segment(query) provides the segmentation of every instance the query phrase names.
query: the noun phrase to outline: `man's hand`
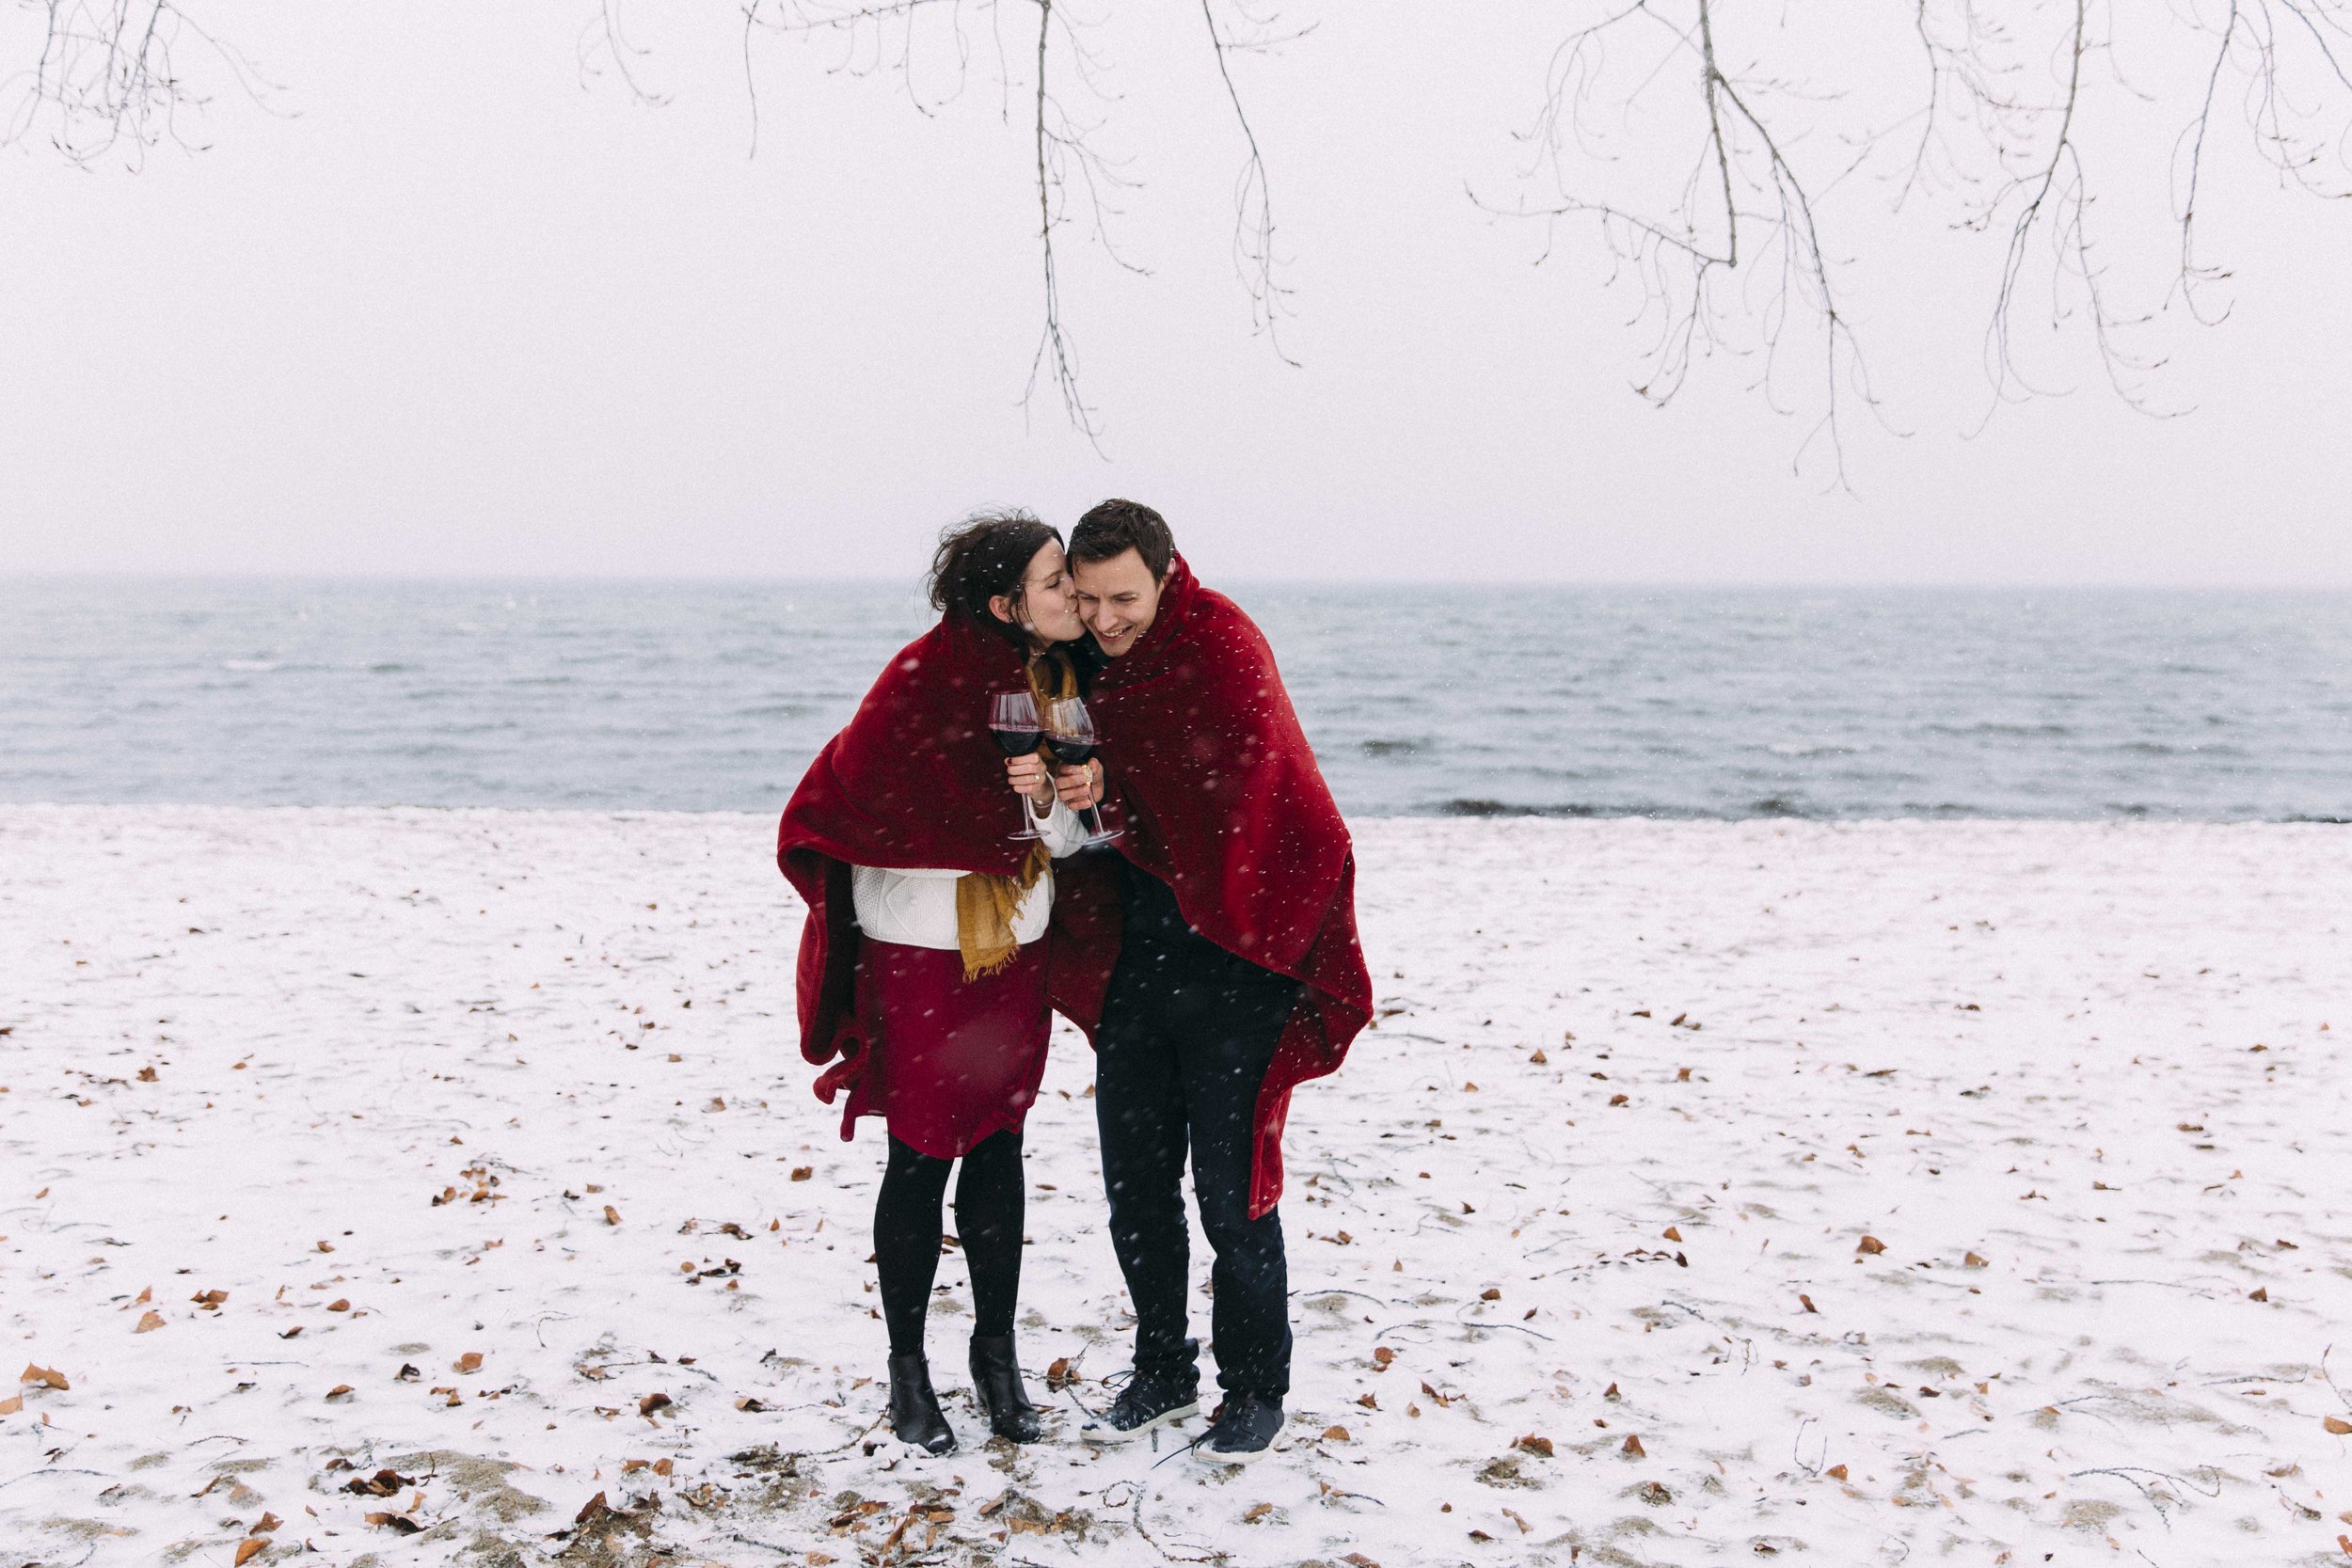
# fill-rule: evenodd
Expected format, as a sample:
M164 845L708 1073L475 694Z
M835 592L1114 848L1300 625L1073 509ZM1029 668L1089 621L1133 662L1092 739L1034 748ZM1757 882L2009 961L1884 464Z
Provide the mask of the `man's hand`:
M1007 759L1007 773L1010 786L1016 793L1025 796L1040 808L1050 807L1057 791L1056 782L1049 774L1045 761L1040 754L1032 753Z
M1057 794L1063 804L1073 811L1082 811L1098 804L1104 797L1102 769L1099 762L1091 761L1077 767L1054 769L1053 780Z

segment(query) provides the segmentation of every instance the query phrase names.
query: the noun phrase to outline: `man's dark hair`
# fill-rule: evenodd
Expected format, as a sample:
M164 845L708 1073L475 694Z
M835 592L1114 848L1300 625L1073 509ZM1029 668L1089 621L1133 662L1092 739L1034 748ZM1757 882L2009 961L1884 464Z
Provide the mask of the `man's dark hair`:
M1171 533L1162 515L1150 507L1127 499L1112 499L1099 503L1085 514L1073 530L1067 551L1073 563L1094 563L1116 558L1132 548L1137 552L1155 580L1166 578L1176 551Z
M991 597L1009 596L1018 615L1026 568L1041 547L1059 539L1058 531L1024 510L1009 510L977 513L942 532L929 577L929 598L934 609L957 614L1025 648L1028 640L1022 626L998 620L990 608Z

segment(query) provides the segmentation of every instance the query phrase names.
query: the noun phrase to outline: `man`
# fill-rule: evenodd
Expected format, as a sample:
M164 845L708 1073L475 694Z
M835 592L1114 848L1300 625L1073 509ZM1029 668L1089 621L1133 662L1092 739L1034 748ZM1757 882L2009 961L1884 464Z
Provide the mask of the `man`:
M1133 1371L1113 1407L1083 1429L1089 1440L1120 1442L1198 1411L1198 1342L1186 1337L1187 1233L1179 1181L1188 1148L1202 1226L1213 1248L1213 1346L1224 1399L1194 1453L1216 1463L1243 1464L1265 1454L1281 1427L1291 1369L1287 1275L1279 1216L1280 1133L1294 1085L1335 1069L1370 1014L1370 982L1356 937L1350 840L1298 724L1263 637L1237 606L1194 580L1156 511L1116 499L1089 511L1073 531L1068 550L1081 611L1102 661L1088 700L1102 738L1102 767L1062 770L1063 800L1078 806L1107 797L1119 820L1116 958L1105 918L1089 950L1101 964L1093 985L1061 986L1074 1017L1096 1019L1097 1107L1113 1243L1138 1319Z

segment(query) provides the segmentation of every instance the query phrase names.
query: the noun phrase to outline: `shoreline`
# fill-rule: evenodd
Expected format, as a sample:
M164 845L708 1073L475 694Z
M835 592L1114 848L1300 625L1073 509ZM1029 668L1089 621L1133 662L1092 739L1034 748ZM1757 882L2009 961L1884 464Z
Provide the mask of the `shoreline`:
M1338 1074L1298 1091L1285 1146L1297 1371L1285 1451L1236 1478L1076 1444L1074 1405L1120 1365L1124 1300L1103 1232L1085 1047L1063 1026L1032 1117L1022 1352L1040 1402L1052 1361L1076 1362L1053 1444L984 1449L961 1386L961 1267L945 1259L930 1351L965 1449L940 1462L873 1451L882 1346L863 1261L881 1140L839 1144L792 1045L789 976L800 911L771 864L766 815L454 808L0 807L0 1145L16 1185L0 1206L0 1325L70 1389L29 1386L0 1431L21 1446L0 1519L52 1558L149 1563L177 1544L224 1556L269 1511L268 1563L308 1538L332 1561L634 1561L655 1542L689 1561L851 1561L891 1533L948 1561L1098 1561L1105 1545L1279 1560L1716 1562L1760 1554L1872 1561L1883 1544L2028 1554L2145 1548L2154 1560L2320 1561L2334 1554L2344 1373L2322 1358L2352 1311L2352 1212L2330 1172L2352 1167L2352 1102L2338 1044L2352 1025L2352 838L2321 824L2016 820L1355 819L1363 932L1384 1015ZM408 1478L389 1499L343 1489L387 1466Z

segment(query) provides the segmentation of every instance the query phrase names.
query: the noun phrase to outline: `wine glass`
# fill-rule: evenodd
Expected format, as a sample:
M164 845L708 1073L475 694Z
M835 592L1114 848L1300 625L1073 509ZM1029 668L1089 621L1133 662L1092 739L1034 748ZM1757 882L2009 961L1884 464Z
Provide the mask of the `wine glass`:
M1050 702L1045 712L1044 743L1049 755L1057 763L1067 767L1081 766L1091 758L1100 744L1093 721L1081 698L1070 697ZM1104 829L1098 806L1087 808L1092 819L1090 834L1083 841L1083 847L1092 847L1114 841L1120 833Z
M1041 744L1041 727L1034 694L1026 689L1000 691L992 698L990 727L1000 749L1009 759L1033 753ZM1022 816L1022 830L1008 836L1017 839L1033 840L1043 836L1035 825L1026 800L1018 801Z

